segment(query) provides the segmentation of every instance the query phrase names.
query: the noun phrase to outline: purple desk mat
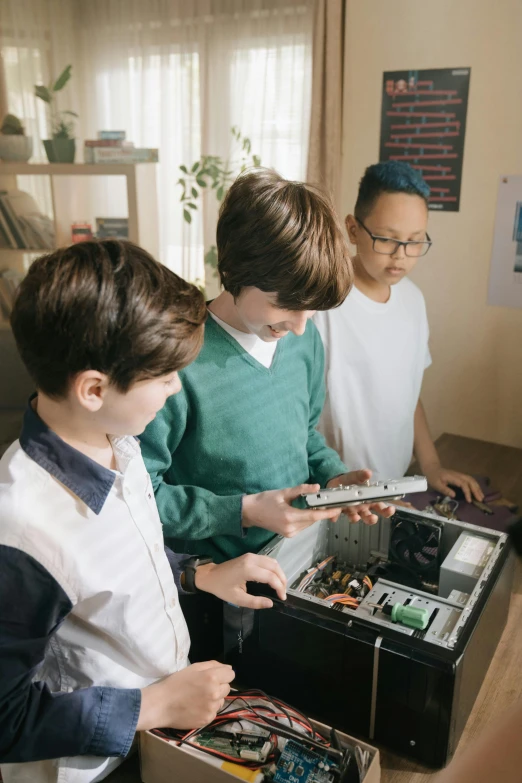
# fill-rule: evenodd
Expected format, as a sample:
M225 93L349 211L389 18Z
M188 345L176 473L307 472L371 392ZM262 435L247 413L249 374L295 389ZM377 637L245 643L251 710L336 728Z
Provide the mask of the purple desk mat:
M475 476L484 494L484 503L489 506L494 514L488 514L465 500L461 490L454 486L454 490L458 493L456 499L459 505L455 513L456 518L461 521L507 533L507 529L518 517L517 513L505 506L491 505L492 501L502 498L501 493L492 487L488 478L481 476ZM425 492L408 495L403 498L417 509L423 511L426 507L439 501L444 496L438 491L429 489Z

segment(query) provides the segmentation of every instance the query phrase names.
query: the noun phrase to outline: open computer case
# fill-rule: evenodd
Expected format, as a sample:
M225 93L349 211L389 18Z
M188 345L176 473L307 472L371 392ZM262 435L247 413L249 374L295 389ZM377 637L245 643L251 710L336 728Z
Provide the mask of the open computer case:
M507 534L403 507L389 520L381 519L377 525L350 524L344 516L338 523L318 523L292 539L275 538L262 553L277 559L288 578L288 597L284 603L274 596L274 608L255 612L227 606L225 610L225 659L234 666L240 686L260 688L299 707L315 718L434 767L442 767L454 752L505 625L508 612L514 562ZM397 603L426 610L427 627L422 629L403 626L379 608Z

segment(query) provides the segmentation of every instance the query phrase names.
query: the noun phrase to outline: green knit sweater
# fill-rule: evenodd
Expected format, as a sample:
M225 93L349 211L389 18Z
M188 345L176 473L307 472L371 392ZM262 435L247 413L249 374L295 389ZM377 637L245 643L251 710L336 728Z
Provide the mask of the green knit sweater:
M335 452L328 448L316 428L324 401L324 350L315 325L309 320L304 335L297 338L292 332L279 340L271 367L267 369L247 352L209 316L206 323L204 345L196 361L180 373L183 390L171 397L141 437L142 453L151 477L167 543L177 551L211 555L217 563L251 551L257 552L273 538L273 533L256 527L243 530L241 522L242 495L289 487L310 481L324 486L328 480L348 470Z

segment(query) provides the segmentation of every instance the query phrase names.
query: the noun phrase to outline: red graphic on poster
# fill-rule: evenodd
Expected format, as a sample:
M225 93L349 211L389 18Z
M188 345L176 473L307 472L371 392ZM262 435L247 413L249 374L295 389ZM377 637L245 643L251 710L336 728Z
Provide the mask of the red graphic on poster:
M383 79L380 154L380 161L393 160L405 161L420 171L431 189L430 209L442 211L459 211L466 120L470 75L470 68L432 70L384 72Z

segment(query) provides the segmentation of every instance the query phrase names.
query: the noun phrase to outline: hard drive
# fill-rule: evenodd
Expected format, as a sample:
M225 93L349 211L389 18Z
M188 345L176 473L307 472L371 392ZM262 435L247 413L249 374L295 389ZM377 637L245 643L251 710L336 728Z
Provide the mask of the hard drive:
M425 492L427 488L427 480L422 475L398 479L382 480L364 484L355 484L323 489L316 493L308 493L303 496L308 507L318 509L336 507L340 508L363 503L382 501L390 501L401 498L405 495L420 492Z

